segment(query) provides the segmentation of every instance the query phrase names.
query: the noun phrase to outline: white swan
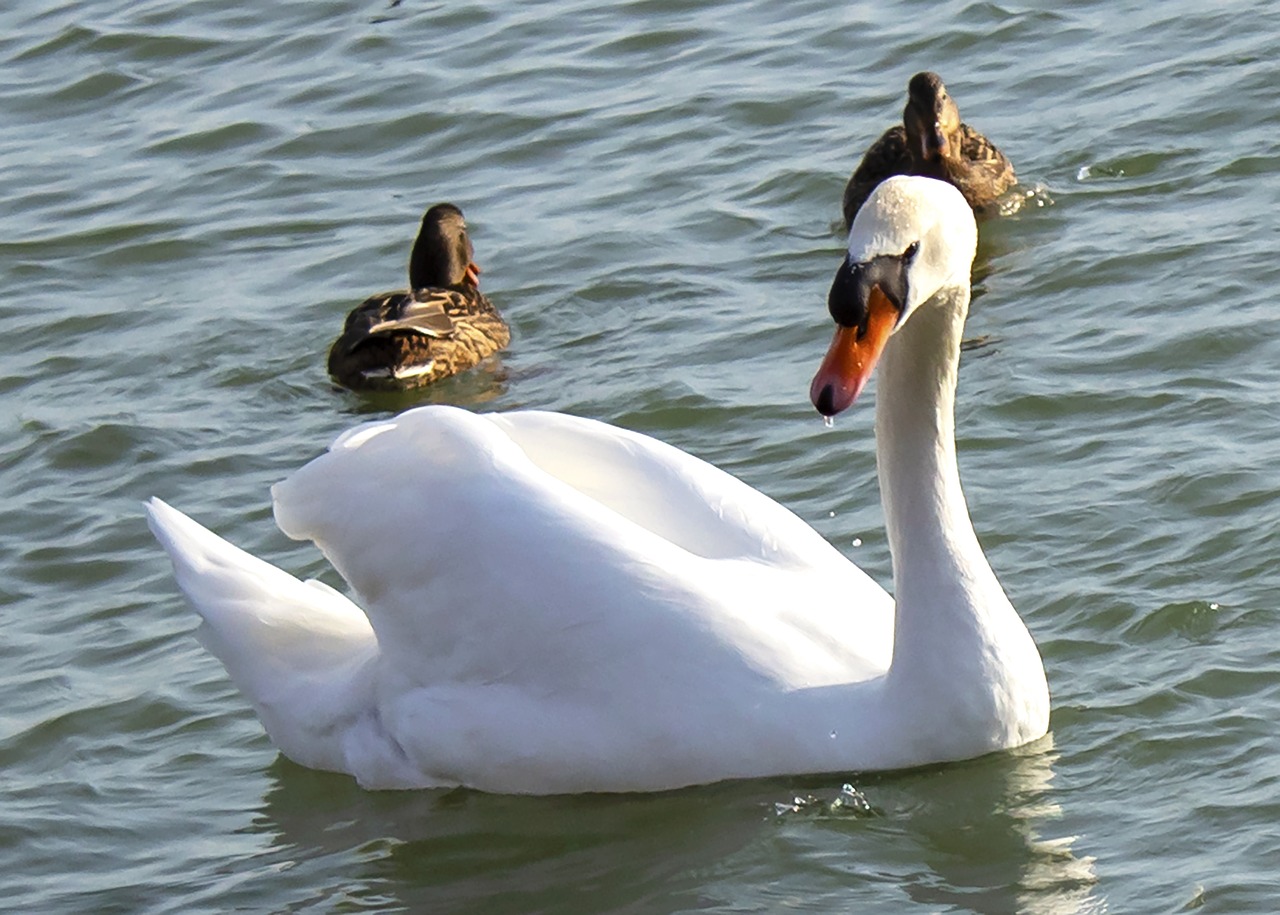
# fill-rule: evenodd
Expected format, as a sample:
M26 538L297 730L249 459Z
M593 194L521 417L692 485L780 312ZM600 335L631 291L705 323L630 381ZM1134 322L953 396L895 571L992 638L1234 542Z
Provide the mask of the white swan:
M829 303L842 328L812 387L819 409L831 414L851 402L876 359L867 346L883 344L877 404L877 451L898 603L791 512L725 473L660 441L594 421L541 411L480 415L449 407L426 407L352 429L319 457L273 489L276 520L287 535L314 540L357 594L361 606L318 582L304 582L238 549L157 499L149 506L152 529L171 556L181 588L203 618L202 641L221 659L282 753L303 765L349 773L368 788L464 785L501 793L658 790L731 778L892 768L965 758L1027 742L1046 733L1049 703L1042 663L1031 637L998 584L973 533L954 460L953 395L975 238L974 218L959 191L933 179L910 177L886 181L859 213Z

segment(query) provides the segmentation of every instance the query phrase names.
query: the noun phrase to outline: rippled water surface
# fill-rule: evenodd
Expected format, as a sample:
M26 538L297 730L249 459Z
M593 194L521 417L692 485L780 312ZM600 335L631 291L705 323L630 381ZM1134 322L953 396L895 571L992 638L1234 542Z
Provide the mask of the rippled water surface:
M4 501L0 691L0 883L14 911L679 911L1274 912L1280 894L1280 484L1280 322L1274 301L1280 149L1275 63L1280 54L1280 12L1265 4L1062 3L1054 14L1002 3L545 2L67 3L14 0L0 9L0 282L0 480ZM220 665L191 638L195 623L141 517L141 500L158 493L241 545L303 575L330 574L312 547L288 542L272 525L267 489L353 423L415 402L339 393L325 379L322 357L346 310L366 294L398 284L421 210L446 198L466 210L487 290L512 322L515 340L498 362L437 386L420 398L491 410L534 405L601 418L654 434L729 469L797 511L884 583L891 579L875 481L869 403L825 430L807 402L807 383L830 334L824 298L842 246L836 225L843 183L863 148L899 115L908 76L927 67L943 73L965 116L1013 157L1033 205L984 224L970 336L988 338L962 362L958 411L961 468L979 536L1043 651L1055 704L1050 737L1020 751L914 772L723 784L654 796L523 799L464 792L371 793L280 759Z

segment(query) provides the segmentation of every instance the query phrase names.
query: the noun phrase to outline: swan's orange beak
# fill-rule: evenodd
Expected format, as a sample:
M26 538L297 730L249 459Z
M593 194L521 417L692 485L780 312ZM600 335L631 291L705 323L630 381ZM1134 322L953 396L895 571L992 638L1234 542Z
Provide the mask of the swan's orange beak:
M811 401L820 413L830 418L851 406L864 388L899 317L899 312L878 284L872 288L868 297L866 328L860 333L858 327L846 327L838 325L832 342L822 363L811 384Z

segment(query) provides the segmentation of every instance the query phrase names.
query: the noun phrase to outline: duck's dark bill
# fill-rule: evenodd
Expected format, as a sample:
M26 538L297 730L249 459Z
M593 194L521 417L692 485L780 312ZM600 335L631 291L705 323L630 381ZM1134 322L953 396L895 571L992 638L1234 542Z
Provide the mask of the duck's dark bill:
M868 297L866 328L838 326L832 342L822 363L811 384L811 401L820 413L826 416L834 416L851 406L867 383L878 359L898 319L898 310L878 286L873 286Z

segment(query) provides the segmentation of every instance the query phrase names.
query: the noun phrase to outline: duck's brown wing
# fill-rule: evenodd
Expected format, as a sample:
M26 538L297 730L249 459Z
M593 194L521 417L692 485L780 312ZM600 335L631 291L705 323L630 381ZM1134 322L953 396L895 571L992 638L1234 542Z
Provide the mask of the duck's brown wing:
M845 188L842 207L846 231L850 227L855 215L872 192L882 181L895 175L910 173L911 164L907 148L905 128L900 125L888 130L869 148L852 174Z
M995 145L982 134L966 124L961 124L960 168L953 174L949 176L975 210L980 210L993 204L999 196L1016 183L1016 176L1011 162Z
M365 332L370 335L393 332L415 333L438 338L448 338L456 332L455 323L450 311L456 312L465 307L466 295L446 289L434 290L420 290L412 296L402 295L394 308L381 309L376 320L371 322Z
M419 386L470 367L509 342L509 331L489 300L472 287L460 287L389 293L369 299L349 315L344 332L329 350L328 370L337 381L352 388L399 389Z
M447 310L449 296L454 295L450 290L442 290L437 294L433 291L414 294L404 291L383 293L366 299L347 316L342 333L333 344L328 355L328 370L333 377L349 387L397 386L396 375L415 366L430 366L432 361L431 344L433 340L446 339L454 333L454 323Z

